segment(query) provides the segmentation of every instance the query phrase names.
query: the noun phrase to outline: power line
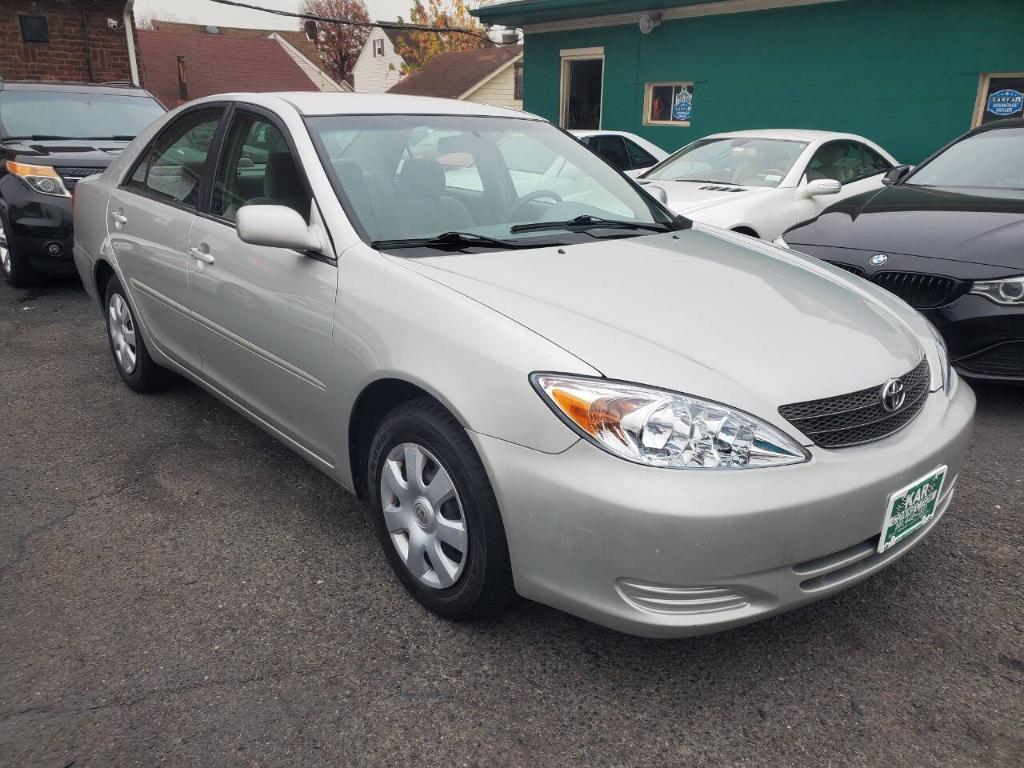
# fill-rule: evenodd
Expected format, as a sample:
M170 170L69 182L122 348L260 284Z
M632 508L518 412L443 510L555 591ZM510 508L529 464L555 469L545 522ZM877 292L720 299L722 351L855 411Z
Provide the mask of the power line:
M349 19L340 19L299 12L292 12L279 9L267 8L236 0L209 0L215 3L258 11L281 16L365 28L372 28L377 27L405 31L445 33L455 33L471 36L493 45L501 45L505 43L496 43L485 35L460 27L436 26L394 22L383 22L379 21L367 22Z

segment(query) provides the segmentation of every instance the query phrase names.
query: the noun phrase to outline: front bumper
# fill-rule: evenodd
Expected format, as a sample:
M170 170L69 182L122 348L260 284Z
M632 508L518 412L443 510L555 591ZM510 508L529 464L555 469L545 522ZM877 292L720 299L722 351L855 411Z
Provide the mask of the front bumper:
M975 379L1011 382L1024 382L1024 307L999 305L982 296L967 293L941 308L921 310L939 329L947 343L953 363L963 375Z
M66 274L75 272L73 257L73 226L71 202L70 198L39 194L17 179L9 175L3 178L0 193L0 203L5 221L9 243L13 252L28 260L33 267L46 272Z
M947 509L968 444L975 406L973 391L960 381L951 397L936 391L913 422L897 434L867 445L830 451L811 447L812 460L797 466L741 471L695 471L649 468L622 461L582 440L558 455L545 454L476 433L470 433L489 473L503 516L517 590L524 596L621 631L652 637L681 637L721 630L795 608L850 586L886 566L923 539ZM950 467L938 513L926 527L880 556L875 551L889 494L942 465Z

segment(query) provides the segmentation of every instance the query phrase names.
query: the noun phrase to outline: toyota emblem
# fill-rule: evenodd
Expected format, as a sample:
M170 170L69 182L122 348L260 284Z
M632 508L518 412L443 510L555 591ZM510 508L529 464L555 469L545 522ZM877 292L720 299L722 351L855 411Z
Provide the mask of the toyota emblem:
M886 382L881 391L881 401L883 409L887 412L891 413L897 411L904 405L906 398L906 392L902 380L893 378Z
M885 264L888 260L888 256L883 253L877 253L870 258L870 264L874 266L880 266Z

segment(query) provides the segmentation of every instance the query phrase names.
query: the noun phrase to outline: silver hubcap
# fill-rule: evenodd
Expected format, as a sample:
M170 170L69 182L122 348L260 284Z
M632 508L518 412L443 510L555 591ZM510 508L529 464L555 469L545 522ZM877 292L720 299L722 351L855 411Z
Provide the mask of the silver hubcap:
M443 589L454 585L463 572L467 557L469 541L462 505L449 474L434 455L415 443L403 443L394 447L387 456L381 475L380 490L384 519L394 546L410 572L424 585L437 589Z
M130 374L135 370L137 359L136 333L130 310L124 298L119 294L115 293L111 297L108 309L108 325L113 348L118 364L125 373Z
M0 220L0 265L2 265L3 272L8 276L11 272L11 261L10 250L8 244L6 232L4 228L2 220Z

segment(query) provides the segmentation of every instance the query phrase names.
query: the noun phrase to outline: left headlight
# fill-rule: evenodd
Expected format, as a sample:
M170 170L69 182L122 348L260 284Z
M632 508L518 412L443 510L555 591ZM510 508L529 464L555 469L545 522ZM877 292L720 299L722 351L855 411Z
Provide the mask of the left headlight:
M981 281L974 282L970 289L970 293L983 296L998 304L1024 306L1024 275L1002 279Z
M25 181L34 191L47 195L66 197L71 197L64 184L62 179L52 166L39 166L7 161L6 166L7 170Z
M774 427L749 414L712 401L637 385L590 378L535 372L530 381L555 413L585 439L618 457L649 466L680 469L700 468L741 469L788 465L808 461L809 455L797 442Z

